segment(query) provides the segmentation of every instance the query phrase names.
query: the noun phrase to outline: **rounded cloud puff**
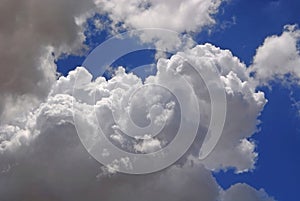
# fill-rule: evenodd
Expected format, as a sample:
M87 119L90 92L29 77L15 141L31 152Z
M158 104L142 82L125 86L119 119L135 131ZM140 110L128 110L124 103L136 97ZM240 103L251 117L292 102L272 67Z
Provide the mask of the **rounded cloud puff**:
M168 60L164 59L158 61L157 67L158 71L156 75L148 77L144 82L133 74L128 74L120 67L113 78L106 81L102 76L92 81L92 76L85 68L80 67L70 72L67 77L60 77L53 86L47 99L34 110L11 124L2 125L0 130L1 134L1 194L5 200L32 199L40 199L45 197L54 200L60 198L64 199L81 200L88 196L88 200L96 200L100 198L108 200L118 200L126 196L132 200L138 200L142 197L158 200L176 200L189 199L214 200L223 195L209 170L225 169L231 167L235 168L238 172L247 171L253 168L257 155L254 151L255 145L249 138L256 131L257 119L266 101L262 92L256 92L246 71L246 67L228 51L217 48L209 44L205 44L175 55ZM176 75L184 76L195 90L201 112L201 118L196 141L180 161L163 171L147 175L133 176L116 173L119 163L112 164L111 169L104 167L91 158L80 142L75 129L73 118L73 112L81 114L76 121L81 124L76 129L81 129L88 135L98 135L96 127L99 122L115 145L132 152L150 152L164 145L165 141L172 140L178 119L175 101L172 106L167 106L172 98L171 94L159 89L153 88L143 91L143 85L151 83L161 85L168 81L179 91L186 90ZM134 106L127 102L122 102L122 98L136 88L140 88L141 94L134 99L137 106L149 96L149 104L159 104L165 109L153 114L153 118L158 117L162 118L166 124L163 137L158 137L153 141L133 142L116 130L114 117L108 109L113 109L116 116L122 115L124 108ZM198 159L201 144L201 140L207 129L210 117L210 103L209 96L203 82L194 74L190 65L198 68L200 72L211 71L213 66L220 70L220 79L224 85L227 99L227 113L225 125L221 138L212 153L202 161ZM147 124L147 110L131 108L132 117L140 124ZM186 97L187 110L193 117L194 106L189 104L189 97ZM98 116L98 122L94 121L93 112L95 108ZM84 87L77 87L75 83L76 77ZM224 198L236 195L228 192ZM118 122L123 125L129 125L125 122ZM241 190L241 194L249 192ZM108 150L104 155L110 155ZM21 178L17 175L27 175ZM209 84L213 84L213 78ZM34 187L34 193L30 190Z

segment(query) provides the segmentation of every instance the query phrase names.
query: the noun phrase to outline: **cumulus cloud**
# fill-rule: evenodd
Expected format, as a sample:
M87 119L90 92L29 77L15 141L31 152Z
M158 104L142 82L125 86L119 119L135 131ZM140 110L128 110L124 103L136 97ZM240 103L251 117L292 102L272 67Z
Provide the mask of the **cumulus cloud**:
M253 168L256 156L253 143L247 139L256 131L257 119L266 101L262 92L258 92L247 82L252 79L247 75L245 66L227 50L222 50L209 44L205 44L196 47L186 52L181 52L169 59L160 59L157 65L158 71L156 75L148 77L144 82L135 75L126 73L123 68L119 68L114 77L107 81L102 77L92 80L92 76L86 69L81 67L69 73L68 77L62 77L54 84L48 97L37 109L15 122L1 126L1 197L5 200L30 200L34 199L69 200L96 199L115 200L127 198L131 200L139 200L141 196L145 200L180 200L184 199L213 201L219 197L223 197L222 191L212 176L210 170L233 167L240 171L246 171ZM77 121L76 130L83 131L90 140L93 135L98 135L97 127L99 123L111 141L116 140L115 145L128 151L146 153L154 151L157 147L165 146L164 142L172 141L178 119L178 103L172 94L158 87L145 87L150 84L154 84L176 89L184 98L188 113L186 124L191 125L193 120L188 118L195 115L195 106L189 103L189 96L184 96L187 89L180 76L189 81L193 89L198 89L196 96L200 106L201 114L200 128L197 134L201 140L207 129L210 117L210 104L209 95L201 80L195 74L191 65L203 72L210 71L215 67L222 71L219 78L225 86L228 101L225 128L221 138L215 149L208 158L202 161L197 160L202 141L196 141L183 160L163 171L147 175L133 176L115 173L120 163L111 164L110 169L105 168L90 157L76 134L73 117L73 111ZM137 141L133 138L126 138L117 125L124 125L123 131L133 131L127 118L123 118L124 109L130 112L133 121L141 126L149 125L149 120L154 120L154 131L164 122L165 126L161 131L161 135L151 140ZM250 192L241 190L240 194L224 193L224 199L230 196L237 197L244 193L246 197ZM128 96L138 89L138 94L128 101ZM106 150L103 155L110 156L110 150ZM92 116L95 110L98 120ZM131 162L123 158L127 166ZM206 84L213 84L215 80L212 80ZM95 143L92 139L89 143Z
M92 80L93 76L83 66L56 80L54 60L59 54L80 51L84 38L82 26L94 5L98 6L98 11L108 16L114 31L121 29L154 28L171 29L183 35L187 32L199 32L205 27L215 24L213 17L222 2L221 0L155 1L108 1L104 0L86 1L57 0L53 1L39 1L31 0L22 2L3 0L0 5L1 42L0 111L1 118L0 131L0 195L2 200L122 200L205 200L239 200L243 198L250 200L271 200L262 189L258 191L244 184L238 184L225 191L216 182L210 171L233 168L238 172L248 171L254 168L257 155L255 151L255 143L251 141L251 135L256 132L257 120L266 102L263 92L257 92L255 82L244 64L227 50L222 50L209 44L200 45L176 54L170 59L160 59L157 64L157 74L149 77L144 82L135 75L126 73L123 68L119 68L113 78L107 81L102 77ZM98 135L99 124L114 145L129 152L136 153L152 153L168 145L174 138L181 120L187 126L186 134L193 132L192 126L199 123L196 140L188 151L177 163L162 171L151 174L136 176L116 173L121 164L130 167L133 163L127 158L114 161L108 168L101 165L91 157L75 132L85 132L84 138L91 148L96 145L94 140ZM211 114L211 102L206 85L210 85L216 91L221 90L213 78L206 83L195 72L194 66L200 72L210 74L216 67L220 72L218 79L224 86L227 100L227 113L223 133L212 153L203 160L199 160L199 153L210 122ZM141 34L140 39L144 42L150 42L163 49L173 48L180 40L164 35L159 35L154 30L153 34ZM268 54L262 54L259 48L251 68L262 82L267 79L264 73L258 66L267 64ZM295 27L288 26L282 36L274 37L276 41L284 35L292 45L299 36ZM197 120L197 112L189 89L194 91L200 113L200 124ZM180 112L179 101L174 94L181 96L181 103L186 106L184 114ZM111 150L104 150L101 154L107 157L111 156ZM141 134L132 123L145 128ZM151 139L151 131L156 131L160 134ZM176 93L155 86L164 86ZM102 28L101 21L95 27ZM263 46L269 46L267 40ZM136 91L135 96L130 96Z
M15 113L29 110L34 105L47 96L50 88L56 78L56 67L53 61L63 53L78 53L82 50L85 37L83 33L83 25L88 17L91 17L93 13L98 12L107 15L110 20L109 26L114 34L121 29L158 28L170 29L180 34L188 32L199 32L206 26L214 24L213 15L217 12L222 0L160 1L153 0L149 1L116 1L96 0L80 1L76 0L50 1L46 0L42 1L30 0L25 2L2 0L0 8L0 24L1 28L0 39L1 45L0 52L1 58L0 64L1 68L0 83L1 96L0 107L0 113L2 121L7 121L14 117ZM166 35L148 32L141 35L140 37L143 42L153 42L158 47L164 50L180 46L181 40L177 37L171 37ZM22 101L25 106L17 110L11 110L11 105L15 105ZM103 28L103 22L98 21L95 26L99 29ZM191 46L188 42L184 45ZM162 56L162 54L157 54L157 56ZM55 52L55 56L51 55Z
M220 0L190 0L184 1L180 0L170 1L165 0L161 1L157 0L134 0L129 2L124 0L119 1L115 0L110 1L108 0L95 0L96 3L102 11L106 12L116 26L121 23L123 23L125 27L137 29L144 28L157 28L170 29L180 33L194 31L200 31L205 26L211 25L215 23L212 15L216 13L222 1Z
M135 133L137 128L133 126L129 119L126 115L128 110L132 112L133 119L138 120L137 124L144 125L148 125L150 117L150 110L139 106L147 106L150 108L160 105L163 109L155 115L160 119L163 114L163 122L167 123L165 127L161 132L166 134L160 138L161 142L159 146L163 145L165 141L170 141L178 131L178 124L186 124L187 130L184 131L188 133L194 132L193 129L197 114L195 104L192 100L193 92L186 83L187 79L194 90L198 101L201 115L200 127L197 134L200 140L205 135L209 125L211 116L211 101L207 89L204 85L210 85L217 81L213 78L206 83L195 72L194 67L204 74L209 72L216 68L220 69L221 73L219 79L225 86L227 101L227 111L225 124L221 138L217 145L209 156L203 160L203 164L209 169L214 170L233 167L239 172L247 171L253 169L257 155L254 151L255 145L249 138L252 134L256 132L256 127L259 122L257 119L266 102L263 92L256 92L256 89L249 83L252 79L247 75L245 65L243 64L228 51L217 48L209 44L200 45L186 52L182 52L175 55L170 59L162 59L158 61L157 67L158 71L157 74L146 79L144 83L137 77L132 74L126 74L123 69L119 69L114 77L107 82L102 79L97 80L99 87L100 95L96 100L96 108L98 112L98 121L107 123L102 125L106 132L112 136L121 147L123 144L135 146L131 142L127 142L125 136L115 128L122 128L124 133L130 134ZM91 105L91 92L94 86L90 84L91 76L83 76L88 73L81 68L79 75L80 80L87 90L80 90L78 94L81 100ZM176 115L176 107L170 107L170 103L175 103L176 101L172 95L164 90L153 87L142 87L151 84L162 86L176 93L176 98L182 97L180 104L185 105L185 114ZM198 158L201 145L204 142L196 140L189 153ZM139 131L142 136L148 135L150 131L160 131L160 121L154 121L154 125L148 130ZM131 102L128 98L135 90L142 91ZM218 85L212 90L219 90ZM116 111L110 115L109 110ZM134 148L127 147L130 151ZM149 143L141 143L145 146ZM113 126L116 122L118 126ZM79 115L80 121L83 121Z
M256 80L261 84L266 84L270 81L274 81L275 79L279 79L283 80L284 76L291 76L292 79L298 80L300 75L300 55L299 51L300 31L297 25L286 25L282 34L280 35L274 35L266 38L263 44L258 48L253 60L253 64L250 66L249 71L253 73Z
M256 132L256 127L258 123L257 117L259 116L266 102L263 92L256 92L255 88L252 84L252 79L247 73L246 66L240 62L238 58L233 56L231 52L227 50L222 50L209 44L201 46L199 46L187 52L187 54L183 57L190 58L191 63L192 63L196 66L201 66L202 68L210 68L215 67L219 69L221 74L220 77L225 87L227 100L227 111L225 125L220 139L217 145L209 156L203 160L203 162L207 168L214 170L231 167L235 168L237 172L247 171L253 169L257 155L254 151L255 145L249 138L252 134ZM202 86L196 86L197 90Z
M110 25L114 33L120 30L143 29L151 28L149 29L157 29L152 32L148 30L148 31L141 34L139 36L142 42L147 43L154 43L158 49L165 51L175 49L179 49L185 46L188 48L194 45L186 33L200 33L205 27L209 27L215 24L214 16L218 11L220 6L224 0L188 0L184 1L180 0L175 0L171 1L165 0L135 0L131 1L121 0L94 0L100 12L108 16L111 21ZM159 32L159 29L164 29L171 30L178 33L180 36L171 35L164 32ZM159 58L164 56L164 54L159 53L155 56ZM183 36L187 37L185 42L182 41Z

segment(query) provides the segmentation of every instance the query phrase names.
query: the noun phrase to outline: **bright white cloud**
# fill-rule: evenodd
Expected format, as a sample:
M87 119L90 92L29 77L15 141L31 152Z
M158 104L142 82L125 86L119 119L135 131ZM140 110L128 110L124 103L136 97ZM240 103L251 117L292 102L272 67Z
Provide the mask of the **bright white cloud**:
M247 74L245 65L239 61L239 59L233 56L231 52L227 50L222 50L209 44L205 44L207 45L199 46L187 52L185 56L187 58L197 66L201 67L202 70L206 68L211 69L212 65L220 70L221 74L221 79L224 85L227 95L227 114L224 129L220 140L213 151L203 162L207 168L214 169L233 167L239 172L247 171L253 168L255 163L257 154L254 151L254 145L252 141L247 140L252 134L256 132L256 127L258 123L257 119L266 102L263 92L255 92L255 88L251 85L252 79ZM197 90L198 89L203 87L196 85Z
M122 0L94 0L100 12L107 15L112 22L110 25L114 33L119 31L117 30L128 29L126 30L151 28L152 29L165 29L173 31L181 35L176 37L175 35L166 34L166 32L160 32L157 30L152 31L154 32L148 31L139 35L142 42L147 43L154 43L157 48L164 51L178 49L184 45L188 48L193 46L192 40L187 38L183 43L182 37L187 37L187 33L200 33L205 27L209 27L215 24L214 15L217 13L220 6L226 0L171 0L173 1L165 0L134 0L130 1ZM155 56L158 58L165 56L160 52Z
M282 34L278 36L274 35L266 38L262 46L259 47L253 60L253 64L250 66L249 71L255 73L255 79L261 83L259 84L266 84L270 81L274 80L277 78L283 80L284 76L289 75L294 79L300 79L300 56L299 49L300 35L300 31L296 25L286 25Z
M173 30L180 33L194 31L199 32L205 26L213 25L215 22L212 16L217 12L222 0L185 0L187 1L177 0L170 1L166 0L135 0L131 1L121 0L95 0L96 3L103 12L106 12L115 25L120 23L124 23L125 28L132 28L136 29L145 28L160 28Z

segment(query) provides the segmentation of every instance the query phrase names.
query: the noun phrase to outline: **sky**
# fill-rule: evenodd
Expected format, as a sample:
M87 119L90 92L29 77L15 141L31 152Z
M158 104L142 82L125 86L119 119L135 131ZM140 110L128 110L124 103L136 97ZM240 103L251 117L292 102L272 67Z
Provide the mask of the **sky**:
M273 201L293 201L298 199L298 185L300 178L300 128L299 124L300 78L300 28L300 2L296 0L261 1L229 0L146 1L89 0L84 2L73 0L35 2L30 0L21 3L16 0L4 1L0 5L0 39L0 65L2 73L0 80L0 200L125 200L142 200ZM108 65L95 70L101 74L98 79L91 65L100 66L111 55L116 56L119 47L128 51ZM122 40L115 36L137 29L143 30L136 35L125 35L127 42L133 40L136 44L122 45ZM167 151L157 158L156 152L172 146L170 142L182 139L170 156ZM152 50L130 51L128 49L150 44ZM189 147L186 142L194 133L196 137ZM149 133L158 131L163 126L158 135L148 139ZM195 44L181 42L190 36ZM122 151L111 149L107 139ZM211 151L205 146L216 139ZM150 125L149 129L144 130L131 124L141 126ZM213 135L221 127L219 138ZM154 49L164 50L168 54L161 54ZM137 159L128 153L142 155ZM202 159L202 151L209 153ZM212 128L210 122L217 122ZM144 28L156 29L151 32ZM179 153L177 159L171 158ZM128 121L127 111L131 114ZM149 153L149 158L142 157ZM219 107L216 111L210 108Z

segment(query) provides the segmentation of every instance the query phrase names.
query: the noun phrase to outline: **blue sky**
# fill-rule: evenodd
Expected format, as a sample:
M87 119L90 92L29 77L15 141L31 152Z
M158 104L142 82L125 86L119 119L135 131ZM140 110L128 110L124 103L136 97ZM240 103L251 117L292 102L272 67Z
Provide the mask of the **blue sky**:
M269 100L260 118L261 121L260 130L253 138L256 142L259 155L255 170L248 173L235 174L233 170L223 171L214 174L217 180L223 188L228 188L233 184L238 182L247 183L257 188L264 188L267 193L282 201L294 201L298 199L298 195L300 175L300 128L299 123L298 108L294 105L295 101L300 100L300 93L296 86L293 86L289 89L277 83L272 83L272 89L263 88L267 99ZM272 35L281 33L284 25L289 24L300 24L300 1L296 0L283 0L279 1L259 0L231 0L230 2L223 5L216 17L216 24L211 30L211 32L205 31L195 34L194 38L199 44L207 42L211 43L224 49L228 49L245 63L250 65L257 49L263 42L266 37ZM154 53L150 51L128 55L114 63L117 65L125 65L129 67L133 67L153 62ZM68 56L57 61L58 71L65 75L72 69L81 65L85 57L72 56ZM106 31L91 35L87 39L86 44L90 46L96 45L105 40L108 36ZM91 24L89 30L93 29ZM293 95L290 91L294 91Z

